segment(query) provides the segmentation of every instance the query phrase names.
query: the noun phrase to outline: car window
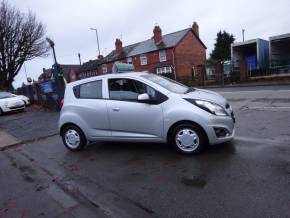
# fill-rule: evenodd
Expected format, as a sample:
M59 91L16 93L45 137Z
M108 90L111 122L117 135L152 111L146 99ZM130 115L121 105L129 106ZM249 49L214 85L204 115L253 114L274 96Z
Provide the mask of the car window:
M102 80L97 80L99 81L89 82L78 86L78 88L76 92L75 90L76 97L81 98L98 99L102 98Z
M0 99L11 98L12 97L16 97L14 95L8 92L0 92Z
M156 91L151 87L139 81L134 80L130 79L109 79L109 91L110 99L117 100L122 100L137 101L138 97L138 95L145 93L147 93L150 97L151 98L156 98Z

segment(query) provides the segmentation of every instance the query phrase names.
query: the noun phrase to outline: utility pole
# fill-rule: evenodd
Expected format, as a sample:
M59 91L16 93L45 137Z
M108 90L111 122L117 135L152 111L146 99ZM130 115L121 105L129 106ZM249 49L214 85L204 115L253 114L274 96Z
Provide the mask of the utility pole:
M221 84L223 88L224 86L224 61L221 61L221 76L222 84Z
M96 32L97 43L98 47L98 54L100 57L100 50L99 45L98 32L96 28L90 28L90 30L92 30Z
M81 67L81 57L79 52L78 55L80 65Z
M242 33L243 41L244 43L244 37L245 29L242 29Z

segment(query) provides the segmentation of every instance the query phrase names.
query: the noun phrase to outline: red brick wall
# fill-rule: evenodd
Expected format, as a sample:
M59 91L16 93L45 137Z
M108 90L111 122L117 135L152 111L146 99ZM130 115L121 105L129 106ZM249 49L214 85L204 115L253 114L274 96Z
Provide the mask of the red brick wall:
M135 56L131 57L136 71L148 71L156 74L156 68L161 65L171 65L176 67L176 71L177 79L188 78L192 78L192 67L194 66L205 65L206 55L206 51L205 49L191 31L189 32L177 46L174 50L173 48L166 49L166 61L162 62L159 61L159 51L151 52L146 54L147 56L147 65L141 65L140 59L140 55ZM108 62L107 65L108 72L112 72L112 67L115 62ZM102 73L102 67L101 64L98 68L98 72ZM127 59L121 59L120 62L127 63Z
M171 47L170 49L166 49L166 61L162 62L160 62L159 57L159 51L151 52L146 54L147 58L147 65L141 65L140 56L141 55L133 56L132 58L133 64L135 68L136 71L148 71L154 73L156 73L156 69L158 65L162 64L163 65L173 65L173 55ZM108 63L107 64L108 72L112 72L112 67L114 63L115 62L110 62ZM126 59L118 60L124 63L127 63L127 57ZM101 66L99 66L99 71L97 72L102 72Z
M176 47L175 52L176 75L178 79L187 78L192 78L192 67L195 66L201 65L205 65L206 57L206 50L192 32L189 32L183 39Z

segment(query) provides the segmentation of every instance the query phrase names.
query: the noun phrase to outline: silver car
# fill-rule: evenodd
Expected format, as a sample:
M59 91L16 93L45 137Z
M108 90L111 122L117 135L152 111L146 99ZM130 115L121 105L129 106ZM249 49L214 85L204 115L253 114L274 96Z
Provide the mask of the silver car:
M61 110L59 122L59 130L65 146L72 151L80 151L87 143L98 141L111 141L148 142L167 143L172 145L179 151L186 154L198 153L208 144L212 145L232 140L234 136L234 126L235 120L232 108L224 97L212 91L205 90L188 87L170 79L153 74L144 72L125 72L127 73L109 74L103 75L81 80L68 84L65 91L63 106Z

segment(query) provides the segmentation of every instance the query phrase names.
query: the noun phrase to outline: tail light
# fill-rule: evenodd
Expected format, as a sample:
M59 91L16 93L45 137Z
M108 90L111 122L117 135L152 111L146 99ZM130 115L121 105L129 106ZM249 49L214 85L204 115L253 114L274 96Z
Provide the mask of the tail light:
M62 107L64 104L64 99L61 99L60 104Z

